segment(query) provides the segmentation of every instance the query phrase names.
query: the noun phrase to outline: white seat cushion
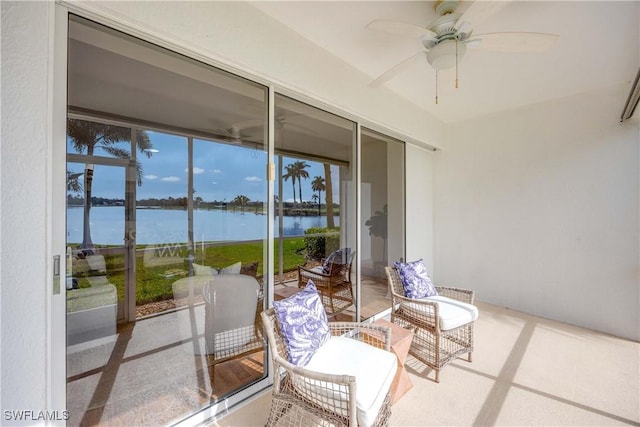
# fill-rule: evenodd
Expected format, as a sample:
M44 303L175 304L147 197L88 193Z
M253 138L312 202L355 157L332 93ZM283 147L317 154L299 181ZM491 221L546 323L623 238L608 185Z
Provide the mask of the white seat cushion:
M439 309L439 313L440 329L444 331L453 329L474 321L478 318L478 309L473 305L443 296L439 295L421 299L419 300L437 302Z
M317 350L305 368L314 371L329 374L348 375L355 376L357 385L356 398L358 425L369 426L373 424L389 390L397 369L397 363L396 356L392 353L351 338L333 336Z

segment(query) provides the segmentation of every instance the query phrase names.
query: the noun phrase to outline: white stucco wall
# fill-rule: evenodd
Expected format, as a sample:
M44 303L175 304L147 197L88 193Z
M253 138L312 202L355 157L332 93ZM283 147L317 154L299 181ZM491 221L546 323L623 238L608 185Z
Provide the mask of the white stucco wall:
M640 341L639 217L639 130L637 113L632 121L620 125L619 116L630 85L621 85L589 93L456 124L451 129L450 145L436 157L436 247L436 280L441 283L475 289L480 300Z
M423 258L430 275L434 278L434 196L434 161L440 153L426 150L411 144L406 144L406 151L406 219L406 257L408 261L412 261Z
M1 81L1 130L0 191L2 214L0 241L1 331L1 378L0 399L2 410L2 423L13 424L4 418L4 410L44 410L48 408L46 392L47 364L47 267L46 262L50 253L47 244L47 174L50 170L48 122L50 38L52 2L8 2L0 2L2 33L1 50L2 58Z

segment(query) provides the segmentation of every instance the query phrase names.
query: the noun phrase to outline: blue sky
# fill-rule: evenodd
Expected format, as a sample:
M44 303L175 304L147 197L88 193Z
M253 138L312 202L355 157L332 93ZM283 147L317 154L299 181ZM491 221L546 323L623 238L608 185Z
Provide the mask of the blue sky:
M266 200L266 152L245 148L228 144L219 144L194 139L194 197L201 197L206 201L230 201L240 194L247 196L251 200L262 201ZM148 131L149 137L156 152L149 158L138 153L138 158L143 168L143 185L137 188L137 199L177 197L187 197L187 138ZM124 198L124 169L118 167L96 166L94 176L93 195L97 197L114 198ZM324 169L321 163L306 161L310 166L307 170L310 177L302 182L302 196L305 201L312 201L311 182L315 176L324 176ZM334 186L334 201L339 197L338 166L332 166L332 175ZM291 180L283 182L284 200L292 201L293 197ZM84 164L70 164L67 169L80 173L84 168ZM283 162L284 167L298 159L284 157ZM98 151L95 155L104 155ZM298 192L296 182L296 200ZM323 192L322 197L323 203L325 196ZM75 152L71 147L69 152Z

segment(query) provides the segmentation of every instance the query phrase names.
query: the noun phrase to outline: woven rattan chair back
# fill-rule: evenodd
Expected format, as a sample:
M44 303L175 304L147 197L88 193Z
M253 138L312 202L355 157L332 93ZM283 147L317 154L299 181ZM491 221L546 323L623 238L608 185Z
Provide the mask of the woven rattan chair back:
M339 314L351 307L355 302L351 278L351 273L353 261L355 257L355 251L350 251L345 263L343 262L334 262L329 264L329 272L325 273L317 269L311 269L301 266L298 267L298 287L302 288L307 284L309 280L313 281L320 295L328 317L333 319Z
M392 300L391 322L401 326L413 329L415 333L409 352L414 357L428 366L435 371L435 381L439 382L440 371L450 363L461 355L468 354L468 361L472 362L474 322L467 323L456 328L445 331L441 330L440 323L439 307L437 302L423 299L413 299L405 297L402 281L395 267L384 267ZM439 295L469 304L474 304L474 292L470 290L440 286L436 286Z
M261 313L262 322L271 352L274 371L274 381L271 405L267 426L342 426L346 427L357 426L356 378L352 375L319 373L289 363L287 345L279 327L274 308L269 308ZM351 322L328 322L333 336L348 336L389 351L391 338L389 329L376 325ZM389 393L388 393L373 425L377 427L388 425L391 409Z

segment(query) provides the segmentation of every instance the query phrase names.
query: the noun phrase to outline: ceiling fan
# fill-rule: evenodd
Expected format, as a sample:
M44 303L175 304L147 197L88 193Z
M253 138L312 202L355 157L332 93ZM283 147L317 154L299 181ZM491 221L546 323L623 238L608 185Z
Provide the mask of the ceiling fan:
M261 139L262 131L267 123L261 119L250 119L238 122L232 124L228 127L221 126L214 129L201 129L214 135L219 139L233 144L254 143ZM291 118L297 116L302 115L297 113L287 115L283 112L275 117L276 133L276 141L280 141L280 145L284 146L284 139L285 127L300 132L310 135L315 135L317 131L291 122Z
M366 25L369 29L421 40L424 49L392 67L370 83L370 87L378 87L390 80L410 67L416 59L424 57L436 72L436 91L435 102L438 103L437 83L438 79L438 71L455 67L456 71L455 87L458 88L457 66L466 53L467 47L481 50L505 52L545 52L553 46L559 36L554 34L527 32L508 32L473 34L473 27L505 7L510 1L474 1L464 13L457 12L459 0L438 0L434 5L437 17L424 28L412 24L389 20L375 20Z
M231 142L241 143L245 138L242 134L240 129L233 125L229 128L216 129L216 132L220 135L226 137Z

